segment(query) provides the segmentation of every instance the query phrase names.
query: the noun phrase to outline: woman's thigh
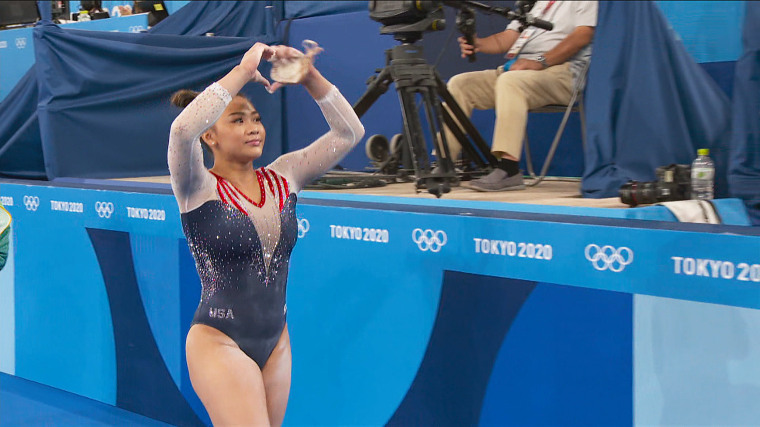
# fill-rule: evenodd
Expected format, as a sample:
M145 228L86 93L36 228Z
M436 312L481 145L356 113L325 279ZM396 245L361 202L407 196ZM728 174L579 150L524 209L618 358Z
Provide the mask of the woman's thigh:
M186 345L187 360L190 377L193 387L209 414L214 426L237 425L268 425L269 421L263 377L258 365L241 350L228 336L213 328L203 325L194 325L188 333Z
M281 336L275 348L266 363L262 371L264 386L266 391L268 412L271 425L276 426L281 425L284 418L288 400L291 381L291 350L288 330L286 324L281 334Z

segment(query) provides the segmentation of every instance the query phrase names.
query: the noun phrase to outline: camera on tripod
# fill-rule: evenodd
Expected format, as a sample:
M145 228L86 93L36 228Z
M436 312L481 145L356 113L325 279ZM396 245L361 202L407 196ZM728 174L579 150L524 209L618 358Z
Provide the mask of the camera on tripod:
M370 18L384 25L381 29L381 34L393 34L399 37L406 37L411 36L415 41L421 37L421 33L427 31L437 31L445 29L445 18L441 1L425 0L404 0L400 1L374 0L369 4Z
M480 10L485 13L495 13L503 16L510 20L518 20L524 26L533 26L549 30L554 27L550 22L535 18L528 14L537 1L531 0L518 0L514 5L514 10L507 8L497 7L473 1L397 0L371 0L369 4L370 18L384 25L381 29L381 34L393 34L398 38L413 34L416 41L421 37L421 33L427 31L437 31L445 29L445 16L442 8L443 4L460 10L457 17L459 30L466 36L469 31L474 32L474 17L473 8Z
M691 166L687 165L671 164L672 165L657 167L656 172L657 181L648 182L630 181L625 184L619 189L619 193L621 201L629 206L634 207L640 204L650 204L669 201L689 200L691 193Z
M478 131L448 91L446 85L433 66L427 63L422 46L415 43L422 38L423 32L445 29L443 4L462 11L457 19L457 26L465 37L474 38L475 20L473 9L499 14L510 20L517 19L521 23L551 30L553 26L550 22L531 17L524 12L527 8L514 11L508 8L495 7L467 0L456 1L408 0L371 0L369 4L370 18L383 24L380 34L392 34L401 44L386 51L386 66L367 80L367 90L354 105L354 110L359 118L393 83L398 93L403 117L403 132L390 144L381 136L370 137L367 146L367 154L380 170L389 175L398 169L398 177L405 181L408 176L406 171L413 170L416 192L423 188L437 197L450 191L452 185L457 185L459 180L450 153L444 126L452 132L470 161L480 168L497 167L498 162ZM428 156L428 139L437 153L438 163L433 167ZM423 128L422 115L428 128Z

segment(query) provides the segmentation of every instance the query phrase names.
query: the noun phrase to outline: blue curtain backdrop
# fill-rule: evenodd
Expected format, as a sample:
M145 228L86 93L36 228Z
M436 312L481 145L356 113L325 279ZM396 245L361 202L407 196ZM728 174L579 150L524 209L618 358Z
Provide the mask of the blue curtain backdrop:
M156 31L157 35L65 30L41 20L35 33L36 61L44 65L32 67L0 105L0 176L29 179L53 179L64 176L91 178L104 177L164 175L168 172L165 159L168 129L178 110L168 105L168 97L174 90L187 87L199 90L228 71L255 41L275 44L268 2L202 2L189 3L191 14L173 15L162 21L164 32L189 35L213 32L225 38L187 37L171 37ZM266 164L282 152L282 93L271 95L252 84L243 90L262 112L269 138L263 157L257 163ZM49 2L39 2L43 16L50 15Z
M361 11L366 13L368 10L369 2L365 1L331 1L327 2L313 1L295 1L285 0L287 1L276 2L283 10L282 14L285 19L291 19L355 12Z
M224 75L235 65L255 41L274 43L274 39L263 36L257 39L218 37L196 37L69 30L50 24L34 28L37 76L39 84L39 101L38 110L46 172L49 179L60 177L96 178L164 175L168 173L166 151L170 124L179 111L168 104L173 91L183 88L201 89ZM281 94L270 95L259 85L248 85L246 92L262 114L262 119L269 130L268 143L260 163L265 164L281 153Z
M150 34L189 35L201 36L211 32L216 36L243 37L254 38L273 34L273 9L270 1L192 1L150 29Z
M729 176L732 196L742 198L754 225L760 225L760 2L747 2L743 34L744 52L736 65L733 105L733 132L730 145L731 149Z
M30 179L46 179L40 140L40 131L37 113L38 87L35 67L32 66L0 105L0 169L0 175L13 178Z
M709 148L716 163L716 197L728 196L727 180L728 142L730 135L730 102L725 94L686 51L682 43L678 41L655 2L601 2L586 97L588 141L582 187L583 196L593 198L616 197L620 186L629 180L654 181L656 167L673 163L688 164L694 159L698 148Z

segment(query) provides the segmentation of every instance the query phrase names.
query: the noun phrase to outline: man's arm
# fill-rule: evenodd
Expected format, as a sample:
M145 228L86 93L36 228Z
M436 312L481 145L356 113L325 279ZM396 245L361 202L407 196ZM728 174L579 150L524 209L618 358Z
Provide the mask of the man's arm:
M555 47L544 54L546 61L549 66L561 64L570 59L584 47L590 43L594 34L594 27L584 26L579 26Z
M503 54L507 53L519 36L519 32L509 29L481 39L476 37L475 44L478 51L489 54Z
M553 48L544 54L546 64L550 66L562 64L571 58L584 47L591 42L594 34L594 27L586 26L578 26L558 44ZM541 70L545 68L540 62L526 59L518 59L510 68L510 70Z
M459 37L460 47L462 59L473 52L480 52L488 54L503 54L509 51L512 46L519 36L519 32L509 29L484 38L479 38L476 36L474 40L474 47L466 43L463 37Z

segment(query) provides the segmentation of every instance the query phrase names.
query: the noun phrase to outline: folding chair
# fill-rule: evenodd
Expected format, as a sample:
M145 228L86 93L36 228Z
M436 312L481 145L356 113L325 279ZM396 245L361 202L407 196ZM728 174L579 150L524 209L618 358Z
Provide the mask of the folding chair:
M584 100L584 91L586 79L590 61L588 61L581 71L576 82L570 101L568 105L549 105L528 111L531 113L564 113L561 123L557 131L541 170L540 175L536 176L532 163L529 139L526 131L524 143L524 149L528 173L533 180L525 184L528 186L533 186L537 185L544 180L566 126L569 117L572 112L578 112L580 117L581 125L582 142L584 150L586 145L586 130Z

